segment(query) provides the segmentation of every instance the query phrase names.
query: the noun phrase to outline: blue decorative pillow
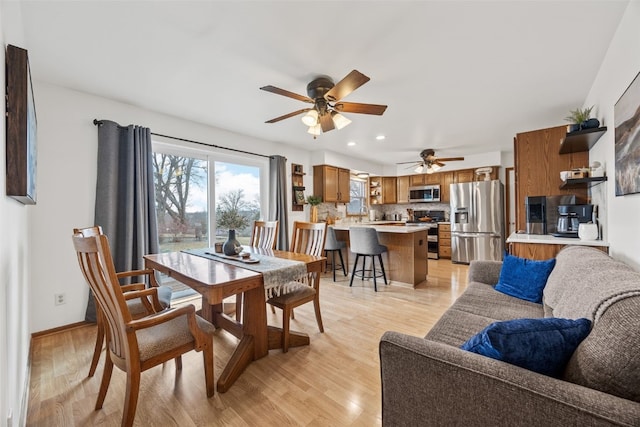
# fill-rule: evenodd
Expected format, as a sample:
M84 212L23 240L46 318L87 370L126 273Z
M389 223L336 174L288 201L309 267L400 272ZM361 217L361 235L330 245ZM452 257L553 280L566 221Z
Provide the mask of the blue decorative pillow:
M547 260L532 260L505 254L498 284L495 287L496 290L505 294L521 299L537 303L541 303L543 290L549 276L555 265L555 258Z
M538 319L519 319L493 323L463 344L460 348L543 374L559 378L579 343L590 333L591 321L584 318L575 320L558 318L542 318Z

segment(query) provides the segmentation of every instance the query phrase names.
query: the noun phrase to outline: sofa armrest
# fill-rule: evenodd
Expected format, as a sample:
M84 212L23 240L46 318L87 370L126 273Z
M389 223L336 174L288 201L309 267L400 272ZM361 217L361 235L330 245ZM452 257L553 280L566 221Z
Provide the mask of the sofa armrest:
M640 403L634 402L561 380L549 377L512 365L475 354L444 344L395 332L386 332L381 338L379 347L382 387L382 414L384 426L443 425L537 426L548 425L601 425L605 426L640 425Z
M474 260L470 262L468 273L468 282L478 282L494 286L498 283L502 267L502 261L484 261Z

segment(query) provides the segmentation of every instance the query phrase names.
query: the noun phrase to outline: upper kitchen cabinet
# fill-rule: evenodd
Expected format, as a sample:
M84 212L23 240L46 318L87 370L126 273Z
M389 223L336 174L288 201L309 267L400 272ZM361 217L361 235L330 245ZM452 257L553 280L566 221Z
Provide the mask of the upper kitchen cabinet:
M560 172L589 165L588 151L559 154L558 149L559 142L566 137L566 126L544 129L516 134L514 141L514 160L516 199L516 229L524 231L526 222L524 205L526 196L545 196L575 194L578 199L587 201L587 188L560 189Z
M456 183L460 183L471 182L475 181L475 174L474 169L465 169L461 170L458 170L454 171L454 182Z
M409 203L409 196L410 176L397 176L397 187L396 195L397 203Z
M314 175L313 179L314 185L314 195L321 195L323 202L328 202L349 203L350 199L350 170L328 165L316 165L314 168Z
M382 204L390 204L397 203L397 177L381 177L382 189Z
M447 172L440 173L440 198L442 203L448 203L450 200L450 184L454 183L454 172L453 171Z
M410 186L431 185L436 184L440 184L440 174L436 173L431 174L423 174L411 175L409 176L410 182Z

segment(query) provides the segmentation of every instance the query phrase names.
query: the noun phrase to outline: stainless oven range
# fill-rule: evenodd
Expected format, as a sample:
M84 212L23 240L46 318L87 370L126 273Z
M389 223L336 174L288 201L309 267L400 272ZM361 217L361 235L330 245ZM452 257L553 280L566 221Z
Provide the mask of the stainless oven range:
M439 259L438 234L438 222L441 222L445 220L445 211L441 210L414 210L414 220L409 222L419 223L429 227L427 235L427 257L430 259Z

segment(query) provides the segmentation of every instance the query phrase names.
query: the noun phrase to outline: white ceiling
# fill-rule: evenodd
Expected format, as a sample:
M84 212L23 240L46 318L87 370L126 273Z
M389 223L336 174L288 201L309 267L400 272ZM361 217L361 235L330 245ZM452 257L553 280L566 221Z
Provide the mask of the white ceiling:
M563 124L569 110L582 106L629 0L577 1L328 1L22 1L24 32L34 78L243 134L314 150L330 150L385 164L416 160L421 149L432 148L442 157L511 150L514 133ZM268 84L306 96L306 84L319 75L327 75L338 81L354 68L372 79L343 100L389 105L383 116L345 114L354 122L348 127L323 134L315 141L297 116L272 125L264 121L309 106L302 102L258 90ZM382 143L374 139L379 133L387 136ZM357 142L356 147L347 147L348 140Z

